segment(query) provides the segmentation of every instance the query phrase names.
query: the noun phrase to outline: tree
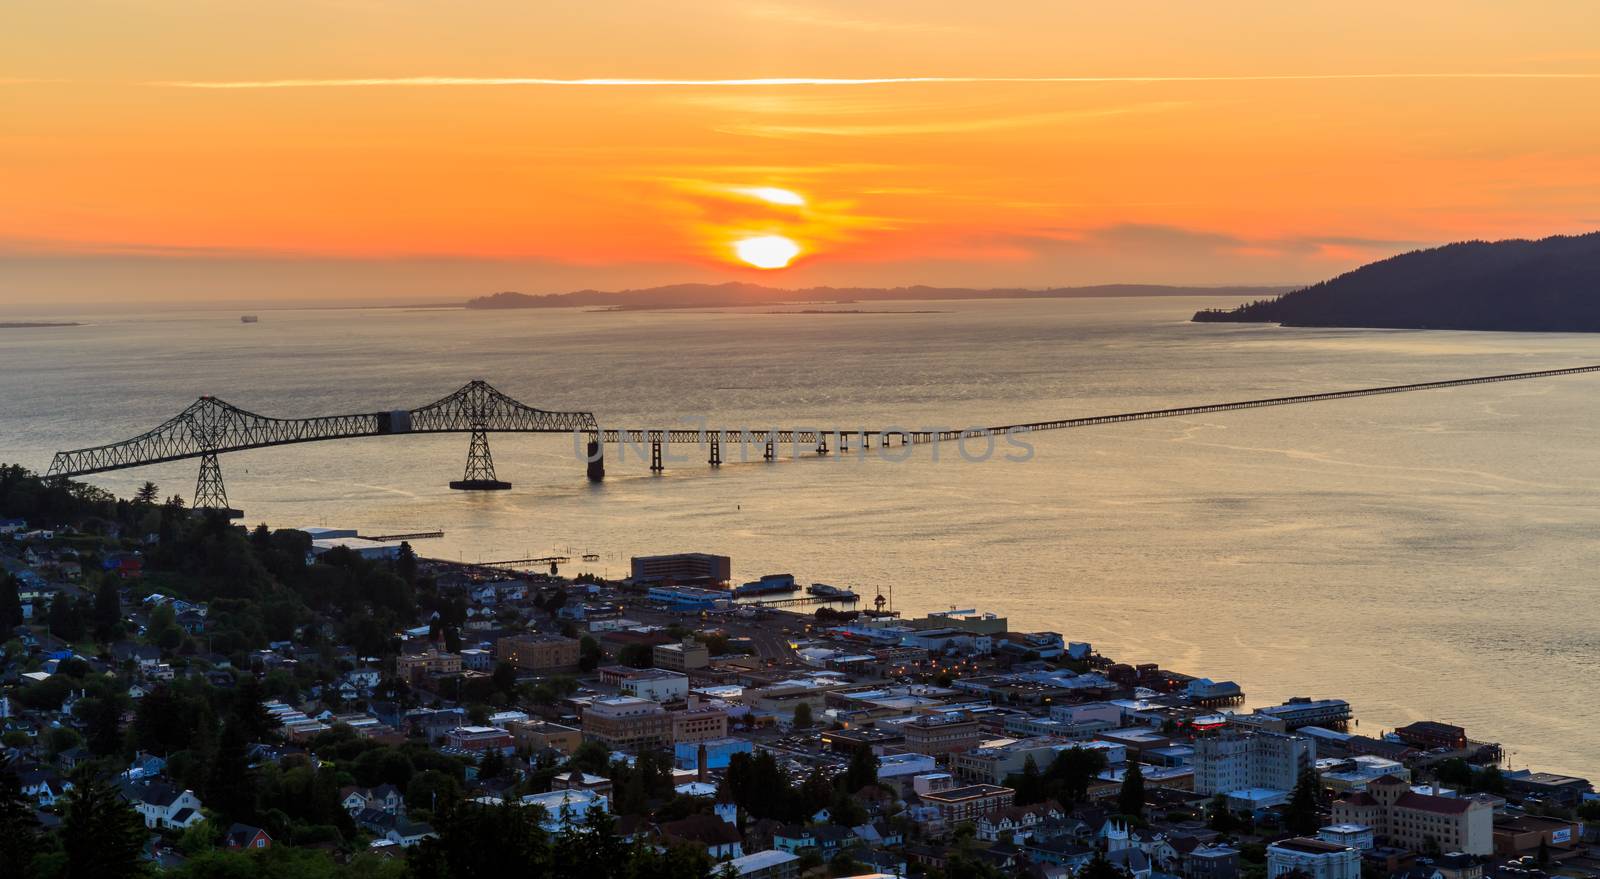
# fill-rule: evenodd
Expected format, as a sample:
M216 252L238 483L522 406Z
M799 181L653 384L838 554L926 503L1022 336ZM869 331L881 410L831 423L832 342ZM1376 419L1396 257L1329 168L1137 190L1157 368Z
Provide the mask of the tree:
M880 760L867 743L858 743L852 752L849 766L842 777L844 789L851 794L862 788L877 783Z
M479 779L491 779L502 775L506 770L506 760L501 750L497 748L492 748L487 750L479 762L478 775Z
M1130 760L1124 775L1122 786L1118 796L1119 809L1122 814L1137 818L1143 818L1145 795L1144 777L1139 763Z
M1015 805L1027 805L1047 799L1044 780L1031 754L1025 760L1022 772L1009 774L1005 781L1005 785L1015 790Z
M63 879L121 879L146 875L142 849L146 833L142 819L95 768L86 766L74 771L61 832L62 846L66 856Z
M802 729L809 728L813 722L813 712L809 702L802 701L796 705L793 714L793 720L792 724L795 729Z
M1128 879L1128 873L1121 868L1110 863L1102 853L1097 852L1087 865L1077 874L1077 879Z
M94 608L94 620L96 639L102 643L112 641L120 627L121 617L120 597L117 578L105 575L96 593Z
M618 661L622 664L634 668L648 668L653 666L653 658L651 646L642 644L629 644L622 647L618 653Z
M416 585L418 562L416 554L408 542L403 541L398 549L395 564L395 571L407 584Z
M254 780L251 776L248 763L248 744L244 727L236 718L230 718L224 725L208 781L205 803L232 820L249 820L254 817L256 805Z
M0 755L0 876L23 876L38 847L38 829L33 803L24 793L12 759L8 756Z
M579 650L579 668L586 672L593 671L600 663L603 653L597 641L589 635L585 635L580 639Z
M1224 796L1219 793L1213 799L1209 807L1210 812L1208 824L1210 828L1224 834L1232 832L1237 827L1237 819L1229 807Z
M1289 802L1284 811L1285 825L1289 830L1302 836L1314 834L1322 824L1319 812L1320 781L1315 770L1308 767L1303 769L1300 773Z
M133 499L134 504L143 507L154 506L159 498L159 487L151 481L146 481L136 492Z
M517 669L509 663L503 661L497 664L491 675L491 682L496 690L509 696L513 694L516 688L517 678Z
M0 578L0 635L8 638L13 629L23 623L24 619L19 593L20 580L8 573Z

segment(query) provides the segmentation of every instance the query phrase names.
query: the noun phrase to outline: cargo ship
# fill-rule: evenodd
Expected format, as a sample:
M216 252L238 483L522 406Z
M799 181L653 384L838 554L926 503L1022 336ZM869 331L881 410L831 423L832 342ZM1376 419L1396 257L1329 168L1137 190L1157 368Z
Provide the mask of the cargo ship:
M256 323L259 321L259 317L255 315L244 315L240 317L241 323L250 324Z

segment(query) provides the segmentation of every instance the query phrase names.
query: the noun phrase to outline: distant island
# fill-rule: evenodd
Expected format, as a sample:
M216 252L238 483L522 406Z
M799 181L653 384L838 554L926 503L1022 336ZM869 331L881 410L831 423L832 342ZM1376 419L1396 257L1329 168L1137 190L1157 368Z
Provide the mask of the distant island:
M1600 332L1600 232L1574 236L1557 236L1539 240L1471 241L1411 252L1376 262L1314 285L1228 310L1200 310L1192 319L1199 322L1275 322L1284 326L1575 332Z
M76 322L0 322L0 329L19 329L38 328L71 327L80 326L83 324Z
M888 288L820 287L785 289L747 283L731 282L720 284L684 284L615 291L584 290L565 293L533 295L516 292L502 292L469 300L465 306L470 309L499 309L600 306L618 310L640 310L713 307L763 306L827 303L834 304L843 301L1075 298L1215 295L1220 296L1272 295L1288 291L1290 287L1262 287L1242 286L1210 287L1125 284L1038 289L1016 288L977 289L918 286Z

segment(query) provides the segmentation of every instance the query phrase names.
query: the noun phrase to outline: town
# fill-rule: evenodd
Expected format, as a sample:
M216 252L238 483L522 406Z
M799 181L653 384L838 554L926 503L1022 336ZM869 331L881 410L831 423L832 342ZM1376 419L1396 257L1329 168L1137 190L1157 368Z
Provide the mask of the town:
M842 589L774 573L739 585L729 557L701 552L633 557L629 578L563 577L557 563L499 567L426 559L406 540L365 538L346 528L241 528L147 485L131 499L0 467L0 874L7 876L441 876L996 877L1115 879L1529 879L1600 876L1600 799L1585 778L1502 768L1501 746L1428 719L1372 735L1358 733L1356 707L1328 692L1249 709L1241 684L1098 654L1092 644L969 608L907 614Z

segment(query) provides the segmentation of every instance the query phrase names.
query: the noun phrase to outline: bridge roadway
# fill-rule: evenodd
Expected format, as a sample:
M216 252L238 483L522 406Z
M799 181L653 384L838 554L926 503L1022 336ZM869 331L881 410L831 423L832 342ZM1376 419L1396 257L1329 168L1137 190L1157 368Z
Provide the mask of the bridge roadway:
M1599 365L1456 379L1161 409L1099 416L1089 416L962 430L868 430L828 431L816 429L775 429L769 438L778 445L815 445L830 437L859 438L870 444L874 437L892 443L897 439L901 445L949 441L967 437L1075 428L1163 418L1201 415L1211 413L1503 382L1600 372ZM739 442L765 443L769 439L767 430L667 429L606 429L599 432L602 441L611 445L625 441L635 444L656 442L703 444L714 438L726 443Z
M511 485L496 480L487 440L489 432L566 433L588 438L589 478L603 479L605 444L650 447L652 471L663 470L662 445L693 444L710 446L709 465L720 465L723 444L740 443L745 455L750 444L764 445L763 458L774 460L778 446L806 447L828 454L827 437L834 437L841 451L874 445L910 445L1019 433L1076 428L1267 407L1600 372L1600 364L1415 383L965 429L912 430L900 428L835 430L817 428L725 429L603 429L592 413L548 411L526 406L478 379L432 404L410 410L292 419L266 417L207 396L147 433L113 444L56 453L46 476L66 478L191 458L202 459L193 507L228 510L217 454L294 443L417 433L472 433L465 477L450 487L471 490L504 489Z

